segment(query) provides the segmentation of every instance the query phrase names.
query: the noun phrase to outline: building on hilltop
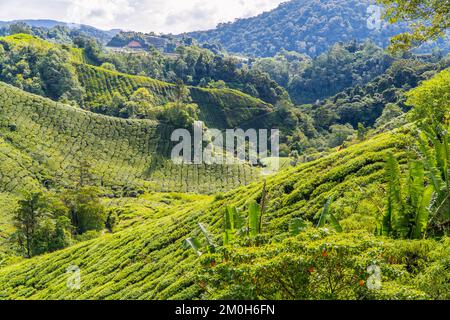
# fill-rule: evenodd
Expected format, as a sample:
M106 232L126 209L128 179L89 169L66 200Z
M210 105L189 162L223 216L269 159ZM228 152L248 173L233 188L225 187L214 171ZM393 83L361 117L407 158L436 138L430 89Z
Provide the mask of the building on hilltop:
M127 47L131 49L143 49L142 44L137 41L134 40L129 43L128 43Z

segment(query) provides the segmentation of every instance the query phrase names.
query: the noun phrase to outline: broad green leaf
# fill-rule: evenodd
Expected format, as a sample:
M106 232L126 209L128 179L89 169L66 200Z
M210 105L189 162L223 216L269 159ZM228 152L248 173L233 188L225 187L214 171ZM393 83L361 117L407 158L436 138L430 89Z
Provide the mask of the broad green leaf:
M208 246L213 247L215 247L212 236L210 235L205 226L201 223L197 224L199 225L201 231L205 237L207 242Z
M386 171L388 182L388 201L387 210L383 220L383 226L382 235L388 235L392 232L406 236L408 232L407 225L407 218L405 214L405 205L402 196L402 188L400 166L392 153L389 152L386 163Z
M240 211L235 207L233 207L232 214L233 214L234 228L234 229L241 230L246 227L245 223L245 219L242 215Z
M332 201L333 201L332 197L329 197L324 207L320 216L319 221L317 225L317 228L322 228L324 227L326 222L328 219L329 214L331 210Z
M249 206L249 229L250 236L254 237L260 234L260 224L261 212L260 207L256 202L252 202Z
M436 164L436 161L428 145L428 140L426 135L422 132L420 132L419 137L419 147L423 157L424 157L424 163L427 170L430 176L435 192L440 195L444 187L444 183L441 176Z
M329 216L330 222L333 227L334 228L336 232L341 233L343 230L339 222L336 218L333 213L330 213Z
M237 211L236 207L227 207L225 213L225 219L224 223L225 225L225 230L234 230L235 228L235 223L234 219Z
M289 232L291 236L295 236L300 234L306 227L306 223L300 218L293 218L289 225Z
M409 166L409 171L408 186L410 202L413 208L419 208L424 192L424 168L422 162L418 161L410 161Z
M183 244L183 245L185 249L190 248L192 248L198 256L202 255L202 253L200 250L202 246L200 241L196 238L195 237L191 237L191 238L186 239Z

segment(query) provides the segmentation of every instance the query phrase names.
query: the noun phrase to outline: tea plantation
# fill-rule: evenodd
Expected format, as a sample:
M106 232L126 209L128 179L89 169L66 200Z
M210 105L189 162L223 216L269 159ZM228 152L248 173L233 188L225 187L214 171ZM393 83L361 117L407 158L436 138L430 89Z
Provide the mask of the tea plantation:
M184 196L166 197L173 205L155 210L141 210L135 201L151 201L150 195L142 195L139 200L129 200L128 214L139 219L139 223L64 250L18 263L0 270L0 298L11 299L184 299L248 297L242 287L253 288L250 284L216 288L211 292L207 289L218 285L220 277L249 276L254 287L263 282L268 291L277 284L276 280L295 271L308 273L310 281L325 276L331 267L343 273L341 278L333 279L343 290L333 291L322 282L314 286L320 291L311 294L308 298L366 298L411 299L448 298L448 273L445 277L445 266L449 264L448 240L407 241L378 238L372 235L377 217L374 209L382 202L383 160L388 152L393 152L402 162L405 157L405 146L409 138L408 128L389 134L384 134L369 141L332 154L322 159L283 171L267 180L268 206L263 221L263 245L239 249L229 248L227 261L205 262L188 249L183 249L183 241L190 236L201 236L197 223L201 222L209 231L214 242L221 244L222 220L225 205L234 205L243 209L249 201L261 197L262 183L255 183L232 191L222 196L187 199L177 203ZM345 232L340 234L324 229L309 229L297 237L289 238L288 227L293 218L301 218L313 222L317 221L317 215L330 195L335 196L334 210ZM383 273L381 290L370 292L362 285L367 278L365 266L370 263L379 265ZM66 284L68 279L67 268L74 264L81 269L81 286L79 290L70 290ZM311 261L315 267L301 267L303 261ZM344 252L346 258L337 262L334 257ZM431 282L439 273L443 283Z
M127 99L139 88L146 88L153 96L155 100L155 105L161 105L176 99L175 94L175 85L145 77L128 75L85 64L76 64L80 81L85 90L85 95L84 104L87 109L104 110L111 104L114 92L119 93ZM190 95L187 99L198 105L200 109L200 120L204 121L206 125L212 128L232 128L241 126L250 121L255 117L260 117L265 115L269 115L272 111L272 106L260 100L245 94L239 91L230 89L211 89L195 87L189 87Z
M69 187L79 182L80 167L85 161L89 175L87 183L105 188L106 192L121 192L141 190L154 191L172 191L210 193L225 191L237 186L251 182L258 176L256 169L244 164L227 166L213 165L201 165L183 166L174 164L170 159L171 144L170 139L171 128L153 121L120 119L87 112L78 108L54 102L50 100L24 92L8 85L0 83L0 159L0 190L7 192L15 192L43 187Z
M67 58L74 67L74 71L80 83L83 92L82 97L82 107L87 110L107 114L112 102L113 95L117 93L128 99L137 89L146 88L154 99L154 105L158 106L176 100L175 85L146 77L129 75L87 64L87 59L82 49L55 44L29 35L20 34L0 38L0 44L8 51L16 54L13 59L19 59L26 51L30 52L28 56L30 69L38 55L44 55L54 50L67 53ZM257 117L263 117L272 113L273 107L267 103L234 89L211 89L196 87L189 87L190 94L185 98L186 102L192 102L198 104L200 111L200 120L204 121L210 128L232 128L241 126L245 127L246 123Z

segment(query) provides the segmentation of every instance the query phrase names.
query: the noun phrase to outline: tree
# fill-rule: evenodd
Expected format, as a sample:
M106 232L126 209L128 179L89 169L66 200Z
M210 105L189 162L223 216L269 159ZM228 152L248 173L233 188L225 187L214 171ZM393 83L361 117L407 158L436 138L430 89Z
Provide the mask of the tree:
M369 128L366 128L362 123L358 123L357 132L357 137L359 141L363 141L365 140L369 130Z
M30 26L29 26L25 23L21 22L17 22L10 25L9 29L9 33L10 35L19 34L32 34L32 30Z
M14 217L15 223L15 227L17 228L16 235L18 241L19 247L25 251L27 257L30 258L33 254L33 246L38 227L40 217L44 214L43 209L45 208L42 199L43 196L42 193L32 193L34 194L27 195L24 199L19 201L19 208Z
M115 65L111 64L113 63L106 62L102 64L101 67L102 68L103 68L107 70L114 71L116 71L116 69Z
M375 127L380 128L384 126L393 120L399 117L404 114L402 110L397 104L389 103L388 103L383 110L382 115L376 120Z
M162 107L159 111L158 118L161 121L167 122L176 128L180 128L191 129L194 122L198 120L199 116L199 109L198 105L194 104L186 104L172 103L168 103Z
M175 97L177 104L181 104L188 98L190 94L190 90L189 89L180 78L176 81L175 90Z
M406 94L408 99L407 104L414 107L409 116L411 121L418 121L423 128L432 128L439 124L444 126L449 124L450 120L450 68L439 73L431 79L422 83L422 85L412 90Z
M95 177L93 173L92 172L92 165L88 160L84 159L78 159L76 165L72 166L69 167L71 172L70 171L72 180L77 181L76 187L81 188L87 185L92 184Z
M17 241L20 250L29 258L35 255L63 248L68 245L70 237L68 236L70 228L70 221L67 215L67 209L61 201L55 197L41 192L34 192L27 195L23 199L19 201L19 207L15 214L14 219L16 230L14 237Z
M344 125L341 125L337 124L330 127L331 131L330 138L330 147L336 147L342 145L349 137L355 133L355 131L352 126L348 124Z
M63 201L68 208L71 221L74 228L74 232L79 235L92 230L98 231L105 227L106 217L106 211L103 204L101 203L99 191L94 187L83 187L75 190L70 190L65 193L63 197Z
M111 104L111 108L106 109L106 114L114 116L120 116L122 110L127 110L125 109L126 103L126 98L119 93L120 92L114 91Z
M87 57L92 64L98 65L102 62L103 58L101 47L101 45L93 38L88 37L84 36L76 36L73 41L76 46L80 48L84 49L85 56Z
M68 209L58 196L54 195L48 195L45 197L47 212L40 221L36 236L36 244L34 250L34 254L37 255L62 249L70 245L71 241L71 233L73 228L68 215Z
M407 22L413 30L409 33L403 33L391 38L391 50L406 50L419 45L429 40L435 40L444 35L446 30L450 27L450 2L439 0L417 0L413 1L407 0L377 0L386 7L385 14L390 23Z
M226 83L222 80L216 81L213 80L209 82L207 86L209 88L219 89L223 89L227 87Z
M45 90L47 96L55 100L58 100L66 94L66 98L71 100L80 101L82 96L82 88L78 81L74 67L69 63L70 59L67 53L63 51L55 49L50 49L40 65L40 70L41 78L43 82Z
M313 110L313 115L314 121L317 127L321 129L325 129L331 126L339 117L336 112L326 105L326 106L320 105L322 106L315 107Z
M145 88L140 88L134 92L131 96L129 101L125 103L124 108L120 110L120 115L127 118L146 118L148 115L150 110L155 104L155 97Z

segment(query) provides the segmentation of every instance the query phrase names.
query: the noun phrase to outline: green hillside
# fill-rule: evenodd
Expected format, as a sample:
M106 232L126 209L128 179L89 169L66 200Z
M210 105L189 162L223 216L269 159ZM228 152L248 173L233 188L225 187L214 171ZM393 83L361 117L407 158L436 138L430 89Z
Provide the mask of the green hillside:
M0 43L9 47L11 47L6 49L10 49L13 47L18 51L26 49L31 53L35 50L41 51L41 53L46 53L53 48L68 50L70 54L71 61L81 63L87 62L82 49L77 48L59 44L52 43L37 37L26 34L15 34L10 36L0 37Z
M251 182L256 176L255 170L246 165L234 165L229 167L200 165L196 166L182 166L173 164L170 158L171 145L170 138L171 128L153 121L141 120L128 120L104 116L84 111L78 108L54 102L50 100L26 93L8 85L0 83L0 172L0 191L15 192L44 186L49 187L66 187L76 184L80 163L88 160L92 176L90 183L104 187L108 190L125 188L131 190L175 191L209 193L228 189Z
M445 39L434 42L448 30L447 18L450 8L437 2L384 1L391 16L389 22L376 19L371 0L292 0L256 17L219 25L218 29L174 36L175 42L166 47L170 55L142 46L149 51L107 49L83 31L73 33L66 28L31 28L19 23L0 31L13 36L0 37L0 300L345 300L450 300L450 102L450 57ZM252 160L256 152L257 164L239 160L231 164L190 164L172 161L172 150L181 143L171 141L175 129L191 129L199 119L212 129L279 129L279 142L270 138L270 155L260 143L255 151L252 134L233 150L214 146L213 154L227 159L243 153ZM383 51L390 37L404 30L407 22L417 18L421 19L414 34L397 35L391 50L422 44L422 49L441 47L427 54ZM157 41L153 36L131 32L116 36L120 47L136 36ZM202 146L221 140L204 130ZM197 160L197 139L189 144L183 136ZM249 56L241 57L226 54L223 49ZM189 153L182 145L183 158Z
M406 24L390 24L382 20L372 6L378 3L373 0L291 0L280 4L277 8L254 17L239 19L232 22L219 24L215 29L205 31L191 32L187 34L200 42L211 43L219 43L230 52L260 57L271 57L283 50L294 51L307 54L311 56L316 56L322 53L339 41L345 42L355 40L361 43L369 39L381 47L387 46L391 37L408 29ZM438 46L445 51L449 51L448 37L438 42ZM428 42L422 49L428 50L437 44Z
M99 112L106 112L108 107L111 103L115 91L128 98L139 88L146 88L154 96L156 105L160 105L175 100L175 85L145 77L128 75L85 64L77 64L77 68L80 82L85 89L85 97L83 103L87 109L92 109ZM200 120L204 121L206 125L212 128L224 128L237 127L241 124L254 118L271 112L272 106L258 99L254 98L239 91L230 89L210 89L195 87L190 87L190 100L198 105L200 109Z
M263 226L265 242L269 244L241 250L236 248L229 263L235 258L243 263L237 270L251 270L252 260L245 264L248 259L257 259L259 265L275 268L291 252L303 247L300 259L311 258L325 247L330 247L330 254L344 250L351 268L376 262L383 269L383 287L371 298L392 298L397 299L432 298L432 291L426 277L428 271L431 278L448 258L448 245L432 240L415 242L377 238L371 235L376 225L375 207L383 201L377 193L383 182L384 159L390 150L403 162L405 158L405 146L408 140L408 129L379 136L369 141L333 154L325 158L284 171L266 181L270 198ZM222 229L222 216L225 205L245 206L248 201L261 197L262 183L256 183L227 193L223 198L205 198L172 207L147 215L142 224L54 253L34 258L0 270L0 297L10 299L192 299L204 297L230 297L231 291L222 289L208 294L202 281L212 280L207 286L217 283L212 279L198 277L204 273L199 260L193 252L184 250L182 244L183 240L198 233L197 222L206 224L217 243L221 242L219 235ZM335 195L334 210L346 233L342 235L318 230L311 230L296 238L286 240L289 222L295 217L301 217L316 222L315 216L331 193ZM66 285L68 275L65 270L73 264L81 268L82 285L80 290L69 290ZM351 299L360 290L359 279L345 285ZM255 282L265 280L265 272L259 272L255 277ZM442 290L439 298L448 298L448 291ZM218 267L215 279L221 275L222 267ZM140 200L145 202L145 194Z
M56 51L65 63L69 62L75 68L65 65L65 70L59 70L59 74L63 72L73 73L71 83L68 84L68 91L74 86L79 86L80 97L75 98L74 93L70 93L83 109L104 114L112 114L115 110L111 111L114 93L119 93L127 100L137 89L146 88L154 98L154 105L159 106L176 99L175 90L175 85L146 77L128 75L87 64L87 59L83 50L64 45L57 45L29 35L18 34L6 37L0 37L0 53L8 53L9 59L3 64L0 58L0 80L12 84L29 92L45 95L55 100L59 100L65 95L61 94L54 95L49 89L55 79L42 79L42 62L49 53ZM236 127L257 116L269 113L274 109L270 104L236 90L230 89L209 89L197 87L190 87L190 94L185 101L198 104L200 111L200 120L204 121L207 126L214 128L223 128ZM63 81L69 81L71 76L67 76ZM14 67L9 64L15 63Z

